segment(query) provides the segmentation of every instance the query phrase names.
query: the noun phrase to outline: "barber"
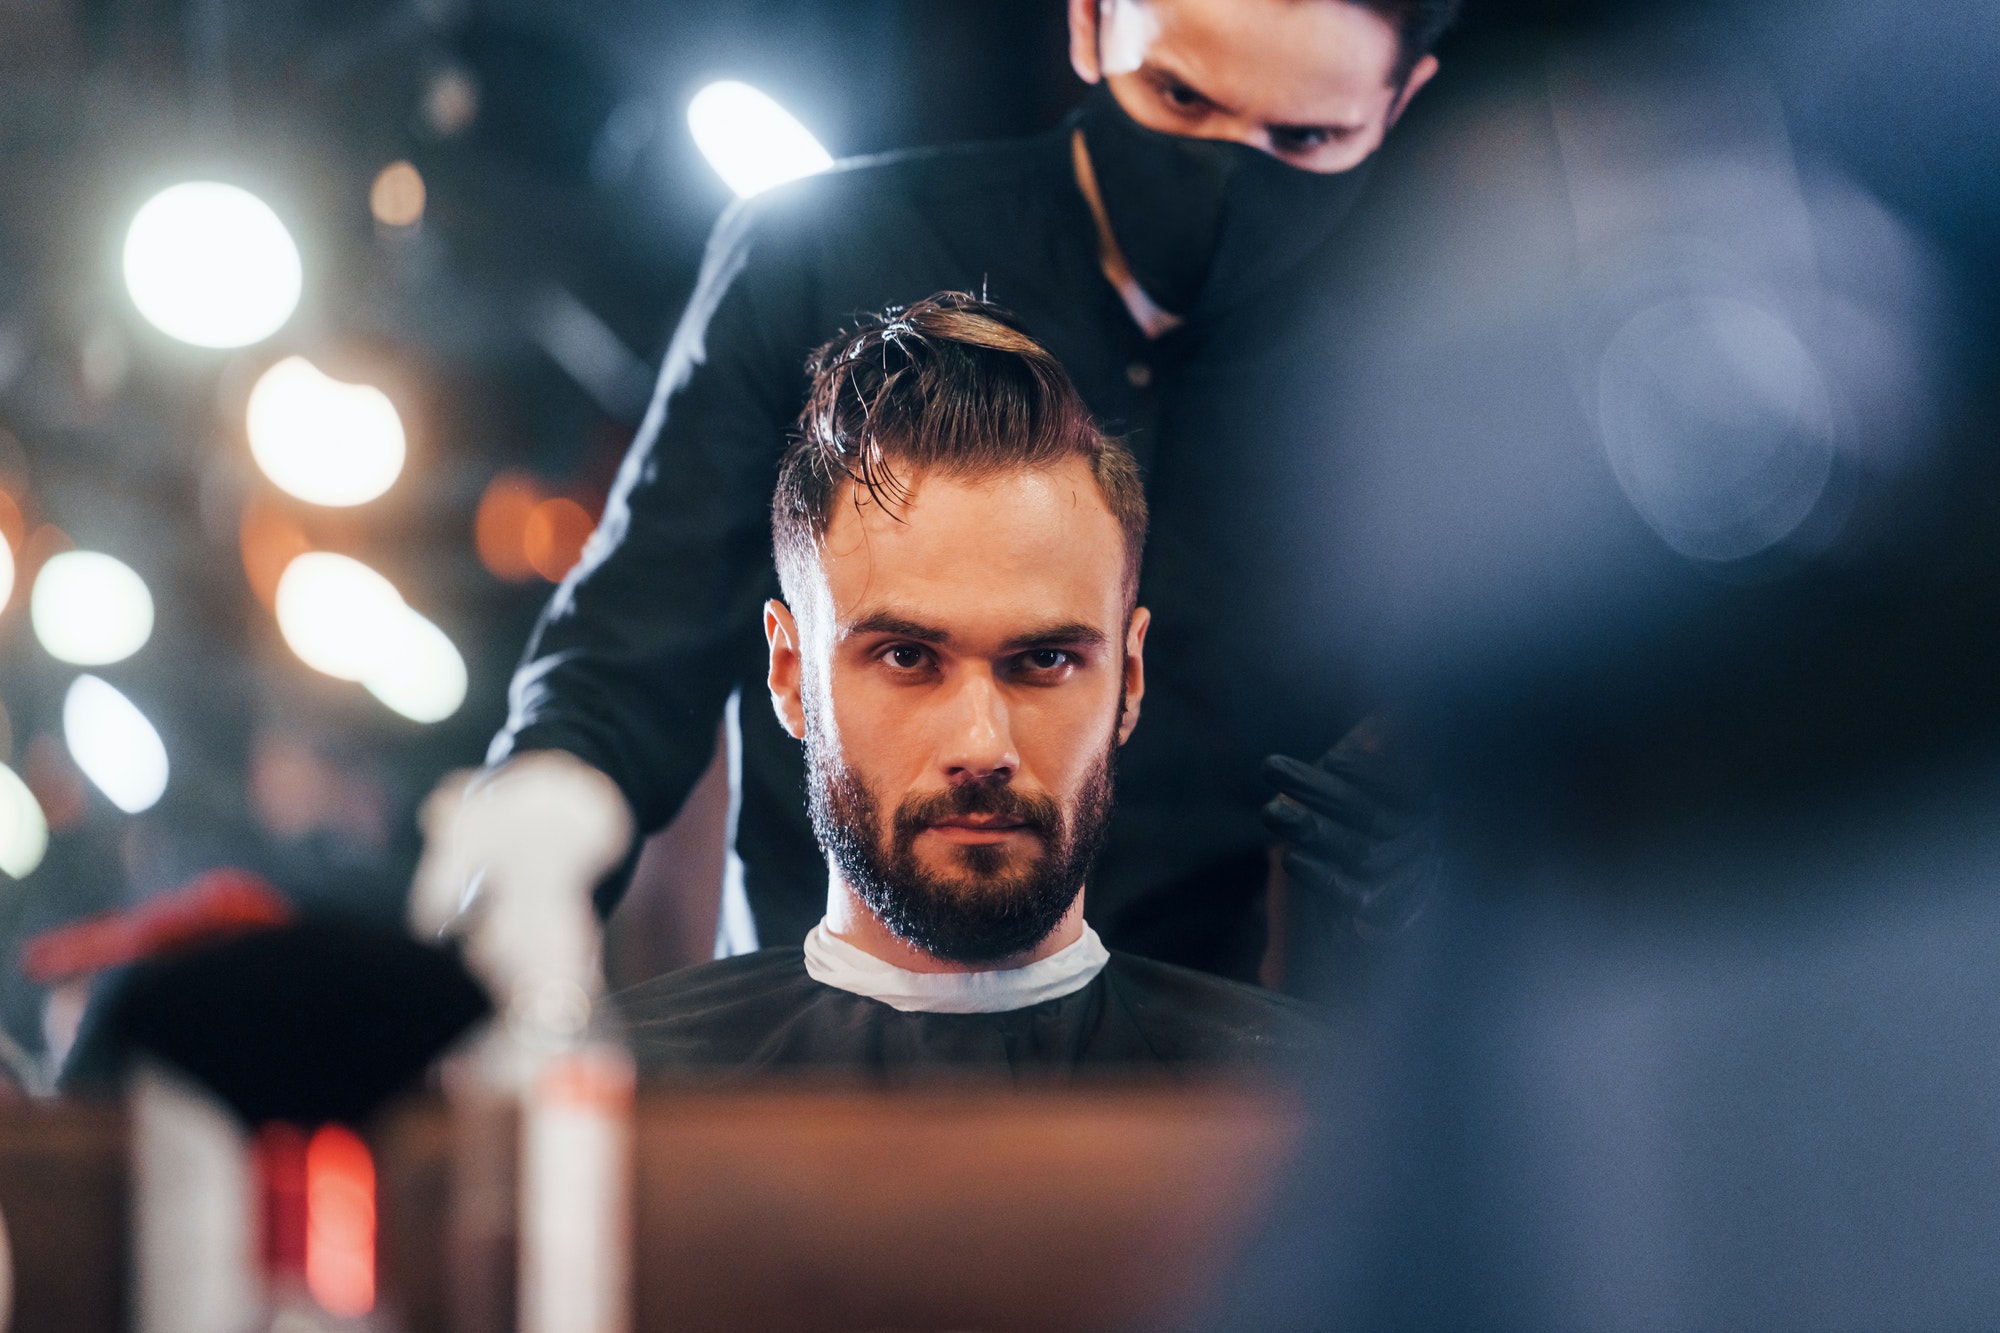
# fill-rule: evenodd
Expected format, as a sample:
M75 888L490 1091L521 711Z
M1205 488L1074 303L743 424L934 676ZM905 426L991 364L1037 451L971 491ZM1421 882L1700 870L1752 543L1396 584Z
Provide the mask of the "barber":
M1363 709L1272 629L1311 591L1310 571L1288 570L1280 526L1262 521L1324 441L1272 421L1271 383L1298 383L1315 349L1285 343L1312 276L1326 269L1384 136L1438 68L1433 51L1457 0L1068 0L1072 66L1092 91L1060 131L1033 139L871 158L739 203L716 226L696 290L668 350L657 394L583 560L550 600L512 685L510 719L490 751L479 820L434 820L418 894L447 916L465 879L582 899L596 885L605 908L627 847L671 820L711 759L718 722L733 691L757 698L766 671L761 608L776 593L766 504L805 395L804 357L862 312L954 290L985 294L1061 360L1101 425L1124 438L1143 465L1154 516L1144 592L1171 667L1150 683L1148 735L1120 759L1121 808L1092 879L1092 916L1112 947L1247 980L1258 973L1271 833L1285 846L1288 899L1315 898L1336 934L1368 914L1401 919L1408 894L1380 892L1377 825L1403 819L1407 793L1352 780L1338 748L1319 763L1264 766L1273 753L1315 754L1351 730ZM761 944L797 944L824 909L797 748L761 708L744 708L737 847ZM590 838L567 837L583 807Z

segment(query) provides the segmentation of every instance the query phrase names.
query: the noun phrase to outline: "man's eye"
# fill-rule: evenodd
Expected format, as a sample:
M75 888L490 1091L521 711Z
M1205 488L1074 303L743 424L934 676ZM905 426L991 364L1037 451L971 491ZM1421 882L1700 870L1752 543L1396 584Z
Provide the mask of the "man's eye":
M883 659L890 665L898 670L912 671L920 669L927 664L928 655L922 648L911 645L897 645L887 650Z
M1165 83L1160 85L1160 95L1172 108L1185 112L1193 112L1206 108L1208 104L1207 99L1199 93L1187 86L1175 83Z
M1023 655L1023 664L1031 670L1038 672L1053 672L1074 662L1074 656L1066 650L1054 649L1040 649L1031 651Z

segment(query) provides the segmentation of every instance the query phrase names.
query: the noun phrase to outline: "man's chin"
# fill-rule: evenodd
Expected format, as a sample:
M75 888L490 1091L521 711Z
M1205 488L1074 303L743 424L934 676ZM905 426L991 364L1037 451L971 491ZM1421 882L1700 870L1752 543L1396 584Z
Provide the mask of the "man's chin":
M1031 838L994 842L955 844L919 850L914 858L917 869L926 879L952 894L969 896L1016 890L1033 877L1040 863L1040 841Z

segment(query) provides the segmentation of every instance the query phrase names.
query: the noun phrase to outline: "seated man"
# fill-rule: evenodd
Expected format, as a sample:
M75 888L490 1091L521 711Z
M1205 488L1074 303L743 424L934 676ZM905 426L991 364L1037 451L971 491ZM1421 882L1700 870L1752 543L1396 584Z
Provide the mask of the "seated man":
M892 1077L933 1066L987 1066L1021 1072L1090 1064L1243 1061L1293 1053L1311 1042L1318 1024L1297 1002L1194 971L1107 951L1084 918L1084 881L1111 811L1113 757L1139 721L1148 612L1135 604L1147 512L1136 465L1126 448L1100 434L1060 365L991 306L945 295L877 319L817 352L800 437L785 456L773 505L774 541L784 600L766 604L770 695L782 724L806 746L811 820L830 866L827 914L803 944L689 967L618 997L641 1068L834 1066Z

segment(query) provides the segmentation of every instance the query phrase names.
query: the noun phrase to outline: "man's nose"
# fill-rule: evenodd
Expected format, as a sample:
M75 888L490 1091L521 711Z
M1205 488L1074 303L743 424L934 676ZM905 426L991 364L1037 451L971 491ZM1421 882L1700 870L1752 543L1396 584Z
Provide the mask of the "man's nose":
M948 704L939 760L947 778L954 782L986 779L998 775L1010 775L1020 765L1013 741L1006 701L992 675L986 672L969 672Z

